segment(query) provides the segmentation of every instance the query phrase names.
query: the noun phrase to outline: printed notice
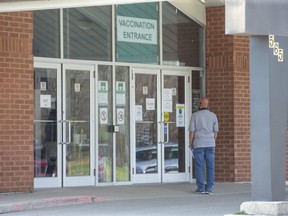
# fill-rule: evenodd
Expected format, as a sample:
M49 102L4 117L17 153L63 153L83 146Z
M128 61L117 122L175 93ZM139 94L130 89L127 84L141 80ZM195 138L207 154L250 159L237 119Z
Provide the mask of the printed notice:
M99 112L100 118L100 124L108 124L108 108L100 108L100 114Z
M172 95L175 96L177 95L177 89L176 88L172 88Z
M163 88L163 94L162 97L163 95L163 100L166 101L172 101L172 89L165 88L164 90Z
M118 110L117 108L117 124L119 125L123 125L125 122L125 110L123 108L119 108Z
M125 82L121 82L119 81L117 82L116 83L116 105L123 105L124 107L125 103L125 98L126 100L125 95L126 91L125 86Z
M172 112L173 111L172 107L173 105L172 100L170 101L163 101L162 105L163 109L163 112Z
M45 86L47 86L46 82L40 82L40 87L41 91L46 91L47 87Z
M51 95L40 95L40 107L43 108L49 108L50 110L51 106Z
M184 110L185 112L184 104L176 104L176 127L185 127L185 114Z
M148 95L148 86L143 86L143 95Z
M80 90L80 83L75 83L74 86L75 92L78 92L79 94Z
M155 98L146 98L146 110L155 110Z
M143 116L142 105L136 105L135 108L135 121L143 121Z
M108 81L99 81L98 84L99 85L98 90L98 98L99 104L103 105L107 105L108 103Z

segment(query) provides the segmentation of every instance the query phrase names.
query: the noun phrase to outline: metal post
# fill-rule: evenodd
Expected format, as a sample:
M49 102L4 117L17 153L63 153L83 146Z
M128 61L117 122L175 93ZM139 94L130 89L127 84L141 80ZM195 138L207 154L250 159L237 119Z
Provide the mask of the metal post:
M287 102L288 82L288 68L287 61L278 61L278 55L275 55L275 48L269 48L269 36L250 36L250 70L251 114L251 149L252 179L252 200L257 201L276 201L285 200L285 187L286 165L286 142L287 120ZM280 37L275 37L274 43L280 43L281 49L288 50L288 38Z

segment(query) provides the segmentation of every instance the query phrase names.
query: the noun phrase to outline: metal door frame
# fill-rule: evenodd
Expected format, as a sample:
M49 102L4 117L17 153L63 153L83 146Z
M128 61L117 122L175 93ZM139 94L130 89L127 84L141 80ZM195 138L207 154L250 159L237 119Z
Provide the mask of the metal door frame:
M155 174L136 174L136 159L135 155L136 149L136 123L134 115L135 110L131 110L131 135L132 133L131 141L131 145L132 175L132 179L133 183L150 183L173 182L187 182L192 180L190 176L192 163L191 154L188 147L189 140L188 131L189 120L191 114L189 105L191 101L191 69L181 70L167 70L169 69L162 70L158 69L136 68L132 68L131 90L131 107L135 108L135 84L135 78L136 74L151 74L157 76L157 122L158 122L157 126L158 142L157 146L158 152L157 162L162 169ZM162 93L164 85L164 75L184 76L186 85L185 88L185 129L185 148L187 148L185 152L185 173L165 174L164 159L164 145L162 145L164 137L163 132L164 128L163 127L162 104Z
M53 177L34 177L34 188L46 188L61 187L62 183L62 159L61 146L57 144L57 176ZM57 101L61 101L61 64L57 63L53 63L39 62L38 61L34 63L34 68L52 69L56 70L57 75ZM61 103L57 103L57 143L61 142L62 137L60 136L61 132L61 128L60 128L58 123L61 118L61 112L58 110L61 110Z
M162 171L161 169L162 182L187 182L190 180L190 176L191 154L188 147L189 141L189 136L188 129L191 112L190 113L190 108L189 104L191 104L191 71L189 70L183 70L179 71L173 70L161 70L161 92L163 91L164 87L164 77L165 75L174 76L183 76L185 80L185 109L184 107L185 113L185 172L181 173L172 173L174 174L169 173L165 173L164 159L164 145L161 145L162 149L162 156L161 154L162 162ZM162 126L164 123L163 108L161 105L161 122ZM161 103L163 99L163 98L161 94ZM162 130L162 134L164 134L164 130Z
M132 74L130 82L131 82L130 95L131 100L131 107L135 108L135 85L137 85L135 82L135 78L136 74L143 74L156 75L157 83L157 104L155 104L157 111L157 150L158 148L157 155L157 164L161 165L161 148L159 148L160 138L160 125L159 123L161 119L161 116L159 112L160 110L160 99L159 101L160 95L160 69L156 69L136 68L131 69L132 73ZM135 183L157 183L161 182L161 172L158 171L157 173L153 174L136 174L136 158L135 154L136 150L136 129L135 131L136 126L135 115L134 116L135 111L134 108L131 112L131 137L131 156L132 164L131 162L132 168L132 182Z
M95 124L94 120L95 118L95 114L94 109L95 111L94 88L94 78L95 64L63 64L62 69L62 105L61 109L62 113L62 117L60 121L61 128L63 132L62 142L63 142L61 159L62 157L62 181L63 187L72 186L84 186L95 185L95 177L94 173L95 167L95 137L94 128ZM75 70L90 71L90 176L76 176L74 177L66 176L66 171L65 173L66 167L66 152L65 143L67 143L67 138L72 134L66 134L66 127L69 126L72 121L66 119L66 105L65 101L66 85L66 70ZM68 131L70 131L69 129L68 127ZM71 141L71 136L70 138Z

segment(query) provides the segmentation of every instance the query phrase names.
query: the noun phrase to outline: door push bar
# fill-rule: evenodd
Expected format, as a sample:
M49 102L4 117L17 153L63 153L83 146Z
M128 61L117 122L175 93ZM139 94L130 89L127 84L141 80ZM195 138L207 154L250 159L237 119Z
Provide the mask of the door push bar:
M63 145L66 144L70 144L71 142L71 121L67 120L61 120L57 123L63 124L67 124L68 122L68 142L64 142L63 140L64 138L62 135L62 142L58 143Z
M63 145L65 144L67 145L70 144L71 144L71 134L72 136L71 129L71 123L85 123L88 121L77 121L65 120L61 120L57 123L63 124L61 125L69 123L68 124L68 142L64 142L63 140L64 138L62 135L62 142L58 143Z

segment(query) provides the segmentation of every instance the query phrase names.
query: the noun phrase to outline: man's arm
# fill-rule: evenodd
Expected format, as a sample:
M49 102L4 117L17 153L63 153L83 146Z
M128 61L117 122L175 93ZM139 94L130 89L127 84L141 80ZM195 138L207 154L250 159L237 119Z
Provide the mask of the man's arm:
M189 148L193 148L193 142L194 136L194 132L189 132Z
M216 132L218 131L214 132L214 138L216 141L217 135L218 137L218 132Z

